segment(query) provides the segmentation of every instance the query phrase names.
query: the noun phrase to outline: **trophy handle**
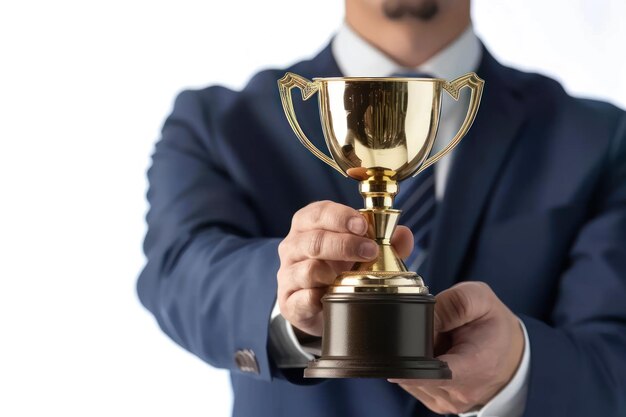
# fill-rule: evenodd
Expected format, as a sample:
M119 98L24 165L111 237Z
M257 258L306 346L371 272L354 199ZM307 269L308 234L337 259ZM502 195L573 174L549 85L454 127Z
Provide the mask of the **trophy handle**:
M428 158L417 171L412 175L414 176L424 170L450 152L453 148L457 146L461 139L466 135L473 123L479 107L483 91L484 81L478 77L476 73L472 72L464 75L450 82L443 83L443 89L455 100L459 100L459 93L462 88L467 87L471 90L470 102L465 119L462 124L458 132L447 146L434 155Z
M315 145L313 145L302 130L298 122L293 105L291 90L295 87L300 88L303 100L307 100L319 90L319 82L315 81L310 81L305 78L291 72L287 72L278 82L279 91L283 108L290 125L302 144L315 156L339 172L345 177L347 177L346 173L339 167L335 160L329 157L318 149Z

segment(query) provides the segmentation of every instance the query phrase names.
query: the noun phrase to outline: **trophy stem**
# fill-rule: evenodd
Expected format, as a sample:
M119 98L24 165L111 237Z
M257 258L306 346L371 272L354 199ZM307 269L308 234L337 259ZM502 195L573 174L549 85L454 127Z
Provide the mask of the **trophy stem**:
M364 199L366 209L379 209L377 210L391 209L393 205L394 199L399 189L397 180L395 178L396 172L380 168L374 168L366 170L367 179L360 181L359 190Z
M395 272L406 273L407 269L405 265L391 245L391 239L399 220L401 211L392 208L394 199L398 191L398 183L395 179L395 171L378 168L367 169L366 178L360 182L360 192L364 198L365 208L360 210L368 224L368 237L376 241L379 246L379 253L377 258L373 261L355 264L351 272L365 271L379 273L384 273L388 276Z
M398 191L398 184L396 180L394 171L378 168L372 168L367 170L360 183L360 191L364 198L366 208L359 210L368 223L367 236L377 242L379 247L378 256L371 261L355 263L351 269L340 274L335 281L329 288L328 293L338 293L417 294L424 295L428 294L428 289L419 275L414 272L409 271L390 242L400 217L402 211L392 208L394 198Z

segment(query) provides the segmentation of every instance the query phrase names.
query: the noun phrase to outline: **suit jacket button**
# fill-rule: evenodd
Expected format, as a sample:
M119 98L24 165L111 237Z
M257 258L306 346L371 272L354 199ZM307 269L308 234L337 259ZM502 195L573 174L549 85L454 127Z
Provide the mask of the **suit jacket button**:
M258 363L255 355L253 351L249 349L241 349L235 352L234 359L236 364L239 370L242 372L257 374L260 374Z

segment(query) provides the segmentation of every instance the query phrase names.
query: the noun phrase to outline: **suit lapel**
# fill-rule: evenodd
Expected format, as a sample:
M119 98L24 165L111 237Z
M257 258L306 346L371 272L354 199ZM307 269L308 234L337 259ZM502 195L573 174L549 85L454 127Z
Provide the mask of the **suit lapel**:
M444 197L436 215L430 259L425 279L431 290L435 294L451 286L460 279L460 272L467 253L489 199L490 193L500 172L503 168L509 150L523 122L524 114L521 101L508 84L510 80L506 79L506 69L496 62L487 51L483 49L483 59L477 73L486 81L480 110L473 126L456 150Z

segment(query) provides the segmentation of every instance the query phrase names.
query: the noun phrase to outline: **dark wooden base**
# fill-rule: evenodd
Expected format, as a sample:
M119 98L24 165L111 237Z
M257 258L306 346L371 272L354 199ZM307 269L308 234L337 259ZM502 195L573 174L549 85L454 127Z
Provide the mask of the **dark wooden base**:
M337 294L326 294L322 300L324 308L324 332L322 338L322 355L320 359L310 362L304 373L306 378L400 378L423 379L451 379L451 372L446 363L433 358L433 326L435 298L431 295L359 293Z
M379 362L364 360L334 359L322 359L311 361L308 366L304 371L304 378L391 378L414 379L451 379L451 372L446 363L435 359L421 359Z

